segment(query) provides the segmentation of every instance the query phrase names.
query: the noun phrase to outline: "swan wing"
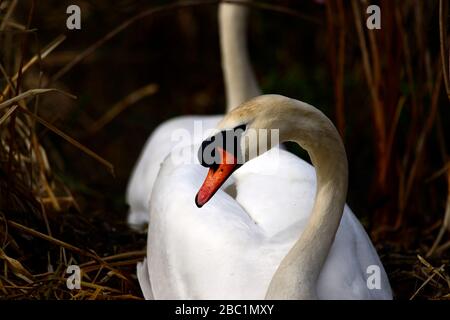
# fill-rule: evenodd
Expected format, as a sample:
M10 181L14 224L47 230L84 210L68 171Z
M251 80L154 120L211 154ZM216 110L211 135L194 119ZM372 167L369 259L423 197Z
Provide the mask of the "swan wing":
M331 248L329 255L321 272L318 283L318 296L325 299L392 299L392 292L387 275L376 251L369 237L361 224L347 205L344 210L344 214L334 242ZM379 286L375 287L371 285L373 272L376 267L376 275Z
M149 202L154 183L163 161L170 152L176 147L180 148L195 143L200 143L207 131L215 127L216 125L223 116L184 116L175 118L167 121L158 126L148 139L134 168L127 187L126 200L130 207L127 220L129 225L134 228L139 229L146 223L148 223L149 215ZM197 127L200 133L195 132Z
M237 201L262 229L266 236L266 255L272 251L283 252L282 258L302 233L312 211L316 189L316 177L314 167L289 152L282 150L271 149L271 150L252 160L235 173L237 188ZM386 273L375 249L364 228L348 206L345 206L344 213L335 240L318 281L318 296L323 299L392 299L392 293ZM378 267L380 283L379 289L375 288L369 289L367 282L372 273L373 266ZM272 263L278 266L280 260Z
M194 201L197 192L206 174L206 169L197 164L173 165L171 159L166 159L158 176L152 196L150 208L151 215L148 233L148 267L153 291L157 299L235 299L254 296L258 291L257 277L247 276L252 274L252 268L257 268L260 264L249 261L264 239L260 229L235 200L222 189L201 209L197 208ZM264 291L264 284L260 284L259 297Z
M143 295L146 300L153 300L154 296L152 291L151 284L149 276L148 268L147 259L144 259L144 261L138 263L136 267L137 267L137 275L138 279Z

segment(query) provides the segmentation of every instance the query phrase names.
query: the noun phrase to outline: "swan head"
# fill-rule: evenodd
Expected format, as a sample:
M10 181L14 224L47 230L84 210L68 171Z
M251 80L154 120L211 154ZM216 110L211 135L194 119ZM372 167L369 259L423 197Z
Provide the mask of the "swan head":
M246 162L258 156L285 141L295 141L308 152L310 156L324 154L326 158L337 150L329 150L343 145L333 123L320 111L314 107L303 102L278 95L261 95L246 102L229 112L217 126L217 133L204 141L200 147L198 155L200 163L204 166L209 168L208 174L195 199L197 206L201 207L209 201L215 193L231 175L235 171Z

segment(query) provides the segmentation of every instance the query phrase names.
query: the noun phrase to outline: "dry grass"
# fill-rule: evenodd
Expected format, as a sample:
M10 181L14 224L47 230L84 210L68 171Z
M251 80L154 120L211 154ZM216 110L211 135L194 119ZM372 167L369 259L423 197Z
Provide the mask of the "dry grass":
M53 93L62 94L71 98L75 97L57 88L23 88L23 78L27 76L27 71L38 65L65 40L65 36L61 35L41 51L25 61L26 49L32 39L28 25L22 25L15 21L11 20L17 1L4 2L2 10L6 10L7 14L3 16L0 31L4 33L2 39L2 48L9 51L10 62L3 58L1 65L3 89L0 98L0 137L1 179L0 240L1 238L0 258L2 269L0 277L0 297L12 299L141 299L134 274L135 265L144 255L144 251L133 251L99 256L95 250L85 245L84 249L72 244L80 241L76 237L64 236L67 241L62 241L58 237L63 235L63 228L54 229L61 220L78 214L79 207L68 187L53 174L48 155L40 140L38 133L38 124L53 132L72 145L101 163L112 172L113 168L110 163L51 123L38 115L40 107L39 95ZM80 265L82 272L82 290L69 291L66 284L66 268L72 264ZM20 45L16 44L4 34L17 32L21 34ZM28 16L34 14L32 5ZM83 223L78 223L82 233ZM93 229L85 222L84 226ZM13 71L18 66L20 71ZM109 233L115 230L104 230Z
M351 141L356 141L349 132L370 121L371 135L362 137L373 156L375 168L367 206L370 221L369 226L389 275L397 298L404 299L450 299L450 275L448 271L450 256L450 163L447 150L449 143L448 118L450 93L448 31L448 3L444 1L379 1L383 14L383 31L369 31L364 28L365 11L359 1L328 0L321 16L310 16L299 12L293 3L286 0L280 6L266 3L251 3L250 8L306 21L314 28L322 28L327 36L326 46L334 101L334 119L352 155ZM32 19L39 2L31 1L26 7L26 14L18 15L18 0L2 0L0 4L0 93L0 297L10 299L142 299L135 275L135 264L144 257L145 236L136 234L125 226L123 213L120 218L109 216L101 196L77 193L57 172L62 172L59 153L67 149L53 149L48 136L55 135L71 146L73 159L83 152L104 169L113 173L113 164L80 141L105 130L131 106L163 89L151 82L131 90L110 107L102 107L102 114L85 126L80 127L76 138L56 122L58 115L53 115L47 98L63 102L77 98L68 92L79 92L79 88L67 89L63 79L115 37L140 20L158 14L184 10L189 7L212 6L219 1L189 1L141 10L83 49L64 56L64 63L51 75L43 67L49 58L56 55L67 36L61 34L45 45L41 45L38 31L32 28ZM66 268L73 263L82 268L82 290L68 290ZM347 73L359 77L361 93L349 91L346 82ZM354 116L361 110L361 101L367 104L367 118ZM15 19L20 16L27 16L23 21Z

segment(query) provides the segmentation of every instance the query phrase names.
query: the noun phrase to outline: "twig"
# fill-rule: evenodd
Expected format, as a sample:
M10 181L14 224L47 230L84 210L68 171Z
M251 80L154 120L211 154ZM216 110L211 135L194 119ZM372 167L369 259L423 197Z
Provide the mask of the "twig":
M114 167L110 162L103 158L93 151L80 143L76 140L65 133L56 127L52 124L36 115L32 112L25 108L20 108L25 112L30 115L43 125L76 147L102 164L107 167L111 174L114 174Z
M36 96L37 95L52 92L57 92L74 99L77 97L61 90L54 88L48 88L46 89L31 89L16 96L1 103L0 104L0 110L3 108L7 107L27 98Z
M446 47L446 41L447 19L447 1L445 1L445 6L443 0L439 0L439 19L440 41L440 47L442 67L445 86L447 95L450 101L450 87L449 70L447 66ZM449 58L450 60L450 55Z
M8 84L5 88L2 93L2 97L0 97L0 102L3 101L4 97L8 94L12 87L12 84L17 81L20 72L23 74L24 73L32 66L41 59L45 58L65 40L67 38L63 35L60 35L54 40L40 53L36 54L22 67L20 71L15 74L8 83Z
M90 257L97 261L101 261L98 256L92 253L83 250L77 247L65 242L35 230L13 221L7 220L7 224L11 227L25 232L36 237L43 239L61 247L65 248L81 255ZM3 220L5 218L0 217L0 220Z
M18 0L13 0L8 8L7 12L6 13L3 18L2 22L0 26L0 30L3 30L8 22L11 15L15 8L17 4Z
M93 124L89 130L88 130L90 134L97 132L110 122L128 107L133 104L146 97L152 95L156 93L158 89L157 85L152 83L141 88L133 92L128 95L123 99L110 108L104 115Z
M422 154L428 135L432 128L437 111L438 107L439 95L441 89L442 79L442 70L438 68L437 77L434 87L431 100L429 114L421 131L417 140L415 151L415 158L410 170L410 174L407 180L405 190L405 194L404 201L406 202L408 199L412 189L413 183L416 177L416 173L418 169Z
M141 251L134 251L117 254L111 256L105 257L102 258L102 260L106 262L109 261L127 258L134 257L144 257L146 253L145 249ZM96 261L90 261L80 265L81 268L86 267L92 265L96 263Z
M13 106L6 112L4 114L0 119L0 125L10 117L11 115L19 106L17 104Z
M435 268L423 258L419 255L417 257L421 263L425 265L429 270L432 273L422 284L415 292L410 298L410 300L413 300L422 289L437 275L441 278L445 280L447 279L440 273L445 269L443 269L445 265L441 265L439 268Z
M450 166L447 170L447 185L448 191L447 196L447 200L443 223L442 224L437 237L436 238L432 246L426 255L428 257L432 255L433 254L440 243L443 237L446 232L450 232Z
M374 117L375 132L377 136L376 140L378 165L379 166L378 183L383 186L387 168L386 164L383 159L385 159L385 148L386 136L385 127L384 110L379 98L379 95L371 68L368 50L362 27L362 23L360 15L360 8L357 1L351 1L359 42L362 54L364 71L372 99L372 110Z

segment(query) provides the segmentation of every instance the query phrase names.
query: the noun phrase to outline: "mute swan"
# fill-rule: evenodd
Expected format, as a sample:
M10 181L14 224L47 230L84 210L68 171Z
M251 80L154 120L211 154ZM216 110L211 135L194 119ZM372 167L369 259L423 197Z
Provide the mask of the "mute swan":
M236 163L237 154L227 147L222 153L221 163L213 165L208 170L197 163L176 164L169 155L163 163L154 187L150 205L151 222L148 233L147 259L138 265L139 281L146 299L392 299L392 294L387 275L371 242L360 223L345 203L347 188L347 160L343 144L335 127L323 113L306 103L276 95L263 95L246 102L226 115L217 127L221 133L243 126L247 127L236 147L247 160L240 168ZM261 138L255 145L246 143L250 131L260 129L278 129L280 141L295 141L309 153L315 168L288 152L278 148L274 148L250 160L254 150L261 150ZM235 199L220 187L233 172L236 180L237 194ZM369 286L371 272L377 270L375 287ZM234 161L224 161L224 156Z
M133 228L138 230L148 221L149 213L149 202L154 182L164 159L175 147L181 148L183 144L200 143L205 133L215 127L223 115L213 116L181 116L167 121L158 126L147 141L132 173L127 189L126 198L130 208L128 216L128 224ZM219 4L219 28L222 59L222 64L227 102L227 112L247 100L260 94L260 90L258 86L249 61L246 39L247 8L241 5L225 4ZM174 141L173 134L177 131L186 130L194 140L187 143L182 141ZM203 134L193 135L197 124L199 126Z

